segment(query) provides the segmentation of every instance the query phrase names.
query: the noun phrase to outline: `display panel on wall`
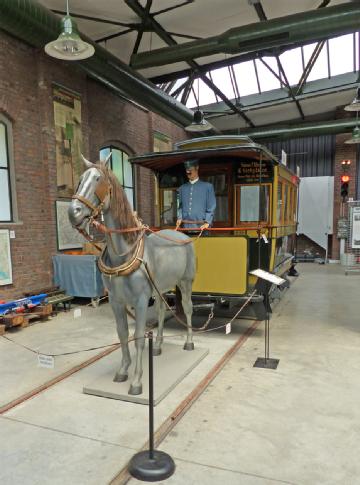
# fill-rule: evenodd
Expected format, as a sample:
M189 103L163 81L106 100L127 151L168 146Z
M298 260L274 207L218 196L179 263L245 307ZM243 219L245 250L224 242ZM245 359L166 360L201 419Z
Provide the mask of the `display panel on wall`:
M77 185L79 178L83 171L83 166L81 158L82 144L81 113L81 97L75 93L60 86L54 85L53 90L54 121L55 125L56 151L57 177L57 188L59 197L68 197L72 196Z
M61 200L56 202L56 212L57 234L57 246L58 250L73 249L82 248L84 243L86 242L85 238L75 229L71 226L68 216L68 209L72 201Z
M9 230L1 229L0 232L0 285L7 285L12 283L12 269L11 258L10 243Z

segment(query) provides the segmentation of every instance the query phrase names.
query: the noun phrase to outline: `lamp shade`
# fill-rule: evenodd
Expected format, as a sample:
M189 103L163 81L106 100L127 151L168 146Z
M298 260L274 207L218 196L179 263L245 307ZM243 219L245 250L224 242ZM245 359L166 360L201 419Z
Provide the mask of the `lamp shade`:
M185 127L185 131L192 132L207 131L211 129L211 127L208 122L204 119L204 115L203 112L198 109L194 112L194 115L193 120L191 124Z
M360 129L357 125L357 127L355 127L352 133L352 138L349 139L344 142L347 144L355 144L360 143Z
M357 93L353 101L348 105L343 108L347 111L360 111L360 90L358 87Z
M62 25L62 31L57 39L46 44L45 51L49 56L59 59L72 61L85 59L92 56L95 51L94 47L80 38L76 22L68 15L67 15L61 19Z

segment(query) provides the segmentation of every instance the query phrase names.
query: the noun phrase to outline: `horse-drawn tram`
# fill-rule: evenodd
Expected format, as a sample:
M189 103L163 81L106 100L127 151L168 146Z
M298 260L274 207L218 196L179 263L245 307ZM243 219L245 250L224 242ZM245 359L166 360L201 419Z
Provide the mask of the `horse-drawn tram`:
M216 200L216 207L212 227L194 242L196 257L196 275L193 286L193 299L209 299L222 302L247 298L256 284L257 278L248 272L258 268L283 276L293 267L294 257L299 179L265 147L255 143L247 136L214 136L189 140L177 144L174 151L156 153L133 157L132 162L150 169L155 173L157 182L156 193L156 225L159 229L174 228L177 218L179 187L187 180L183 163L190 159L198 161L200 180L210 182L214 188ZM197 232L188 228L187 232Z

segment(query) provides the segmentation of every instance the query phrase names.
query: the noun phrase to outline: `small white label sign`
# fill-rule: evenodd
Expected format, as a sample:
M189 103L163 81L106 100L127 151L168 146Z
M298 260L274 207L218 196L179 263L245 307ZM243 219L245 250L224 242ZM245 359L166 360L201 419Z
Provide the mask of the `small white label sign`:
M225 332L226 334L230 334L232 329L231 328L231 324L230 322L226 324L225 328Z
M265 243L266 245L268 242L268 240L265 234L261 234L263 235L261 236Z
M46 355L38 354L38 365L39 367L48 368L54 368L55 363L54 358L54 357Z
M74 312L74 318L78 318L81 317L81 309L79 308L77 309L75 309Z

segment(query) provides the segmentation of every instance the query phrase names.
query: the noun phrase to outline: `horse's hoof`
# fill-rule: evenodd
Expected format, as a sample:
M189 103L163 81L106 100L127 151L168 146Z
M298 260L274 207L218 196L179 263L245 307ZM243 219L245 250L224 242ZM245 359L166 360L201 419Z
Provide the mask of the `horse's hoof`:
M128 379L128 375L126 374L122 374L116 373L114 378L113 381L114 382L123 382L127 380Z
M192 342L186 342L184 345L183 349L189 351L194 350L194 343Z
M152 351L153 356L157 356L161 355L162 351L161 347L153 347L153 353Z
M129 390L128 394L133 395L137 395L142 394L142 386L141 384L137 386L131 385Z

